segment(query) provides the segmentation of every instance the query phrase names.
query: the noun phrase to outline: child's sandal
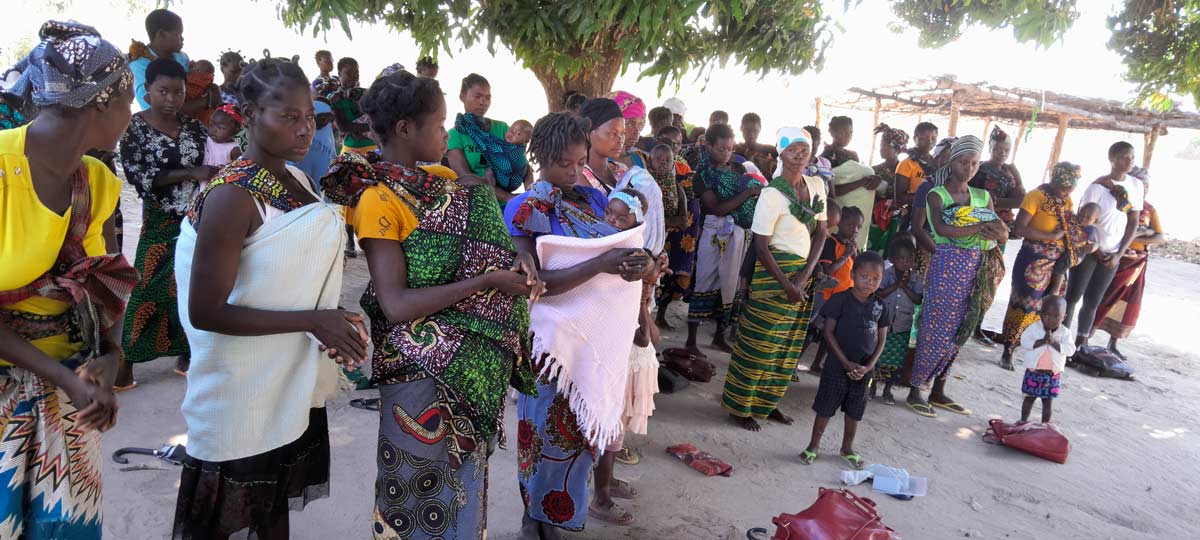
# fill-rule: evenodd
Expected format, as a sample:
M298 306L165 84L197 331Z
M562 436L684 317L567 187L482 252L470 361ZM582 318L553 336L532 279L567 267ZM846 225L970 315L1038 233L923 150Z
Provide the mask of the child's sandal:
M817 453L808 451L809 450L803 450L800 454L800 460L801 464L807 465L811 465L815 460L818 456Z

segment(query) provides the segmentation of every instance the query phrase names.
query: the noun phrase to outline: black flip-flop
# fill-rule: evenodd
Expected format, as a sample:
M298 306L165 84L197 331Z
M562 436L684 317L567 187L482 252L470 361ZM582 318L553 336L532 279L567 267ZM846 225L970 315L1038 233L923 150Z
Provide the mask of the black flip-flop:
M350 400L349 405L359 409L376 412L380 410L380 398L358 398Z

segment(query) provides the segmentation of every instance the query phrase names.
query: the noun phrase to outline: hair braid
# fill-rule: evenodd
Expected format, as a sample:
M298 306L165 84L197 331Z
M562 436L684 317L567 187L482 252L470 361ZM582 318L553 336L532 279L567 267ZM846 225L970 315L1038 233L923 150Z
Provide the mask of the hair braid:
M559 113L551 113L538 120L533 128L529 151L533 163L544 166L561 158L568 148L575 144L589 144L590 120L567 113Z

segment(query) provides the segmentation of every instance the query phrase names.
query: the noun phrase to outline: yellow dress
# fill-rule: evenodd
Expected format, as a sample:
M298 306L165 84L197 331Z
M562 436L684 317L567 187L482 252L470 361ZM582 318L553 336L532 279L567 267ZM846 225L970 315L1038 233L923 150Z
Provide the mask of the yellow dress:
M25 142L28 125L20 128L0 131L0 261L0 290L6 291L23 287L40 277L54 265L67 233L71 215L70 207L62 216L53 212L42 203L34 189L28 161L25 155ZM113 215L117 207L121 186L120 181L101 161L85 156L83 161L91 192L91 221L84 240L84 248L89 256L105 255L108 251L103 234L103 226ZM70 308L70 304L42 297L35 297L13 304L0 306L4 310L47 316L61 315ZM71 341L66 333L31 341L33 345L46 354L61 361L82 349L82 343ZM10 366L7 362L0 360L0 366Z

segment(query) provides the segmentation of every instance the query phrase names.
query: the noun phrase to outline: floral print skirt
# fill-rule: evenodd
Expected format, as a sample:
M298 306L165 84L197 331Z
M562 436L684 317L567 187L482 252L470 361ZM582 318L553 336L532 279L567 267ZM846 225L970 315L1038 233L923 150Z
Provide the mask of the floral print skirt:
M555 383L542 380L537 385L537 397L521 395L518 401L518 472L521 494L529 517L537 521L572 531L583 531L590 497L590 477L596 455L578 425L576 417L569 405L569 399L560 393Z

